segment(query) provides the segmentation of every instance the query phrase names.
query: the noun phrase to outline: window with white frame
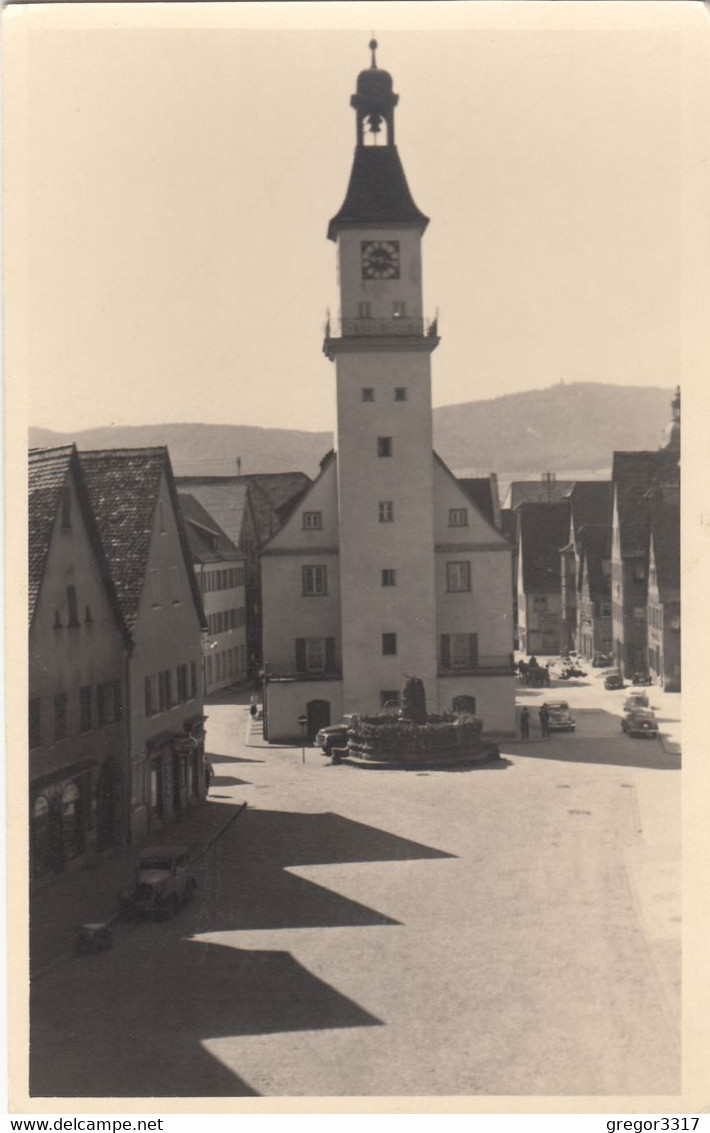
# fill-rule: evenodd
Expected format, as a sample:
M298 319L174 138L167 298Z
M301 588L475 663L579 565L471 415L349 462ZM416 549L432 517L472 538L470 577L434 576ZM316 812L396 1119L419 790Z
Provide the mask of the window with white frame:
M406 387L396 387L394 391L394 400L400 402L408 400L408 391Z
M394 505L393 501L380 501L378 507L378 512L379 522L394 522Z
M474 633L460 633L456 634L444 634L440 636L440 660L441 668L446 670L455 669L466 669L475 668L478 663L478 635Z
M303 529L318 530L322 529L322 511L309 511L307 512L303 512Z
M363 387L361 392L362 402L373 402L375 399L375 392L373 387Z
M468 526L468 508L449 508L449 514L448 525L451 527L455 527Z
M381 573L381 585L384 587L392 587L396 586L396 570L392 569L383 569Z
M323 596L327 595L327 568L323 565L307 565L302 567L302 583L304 596Z

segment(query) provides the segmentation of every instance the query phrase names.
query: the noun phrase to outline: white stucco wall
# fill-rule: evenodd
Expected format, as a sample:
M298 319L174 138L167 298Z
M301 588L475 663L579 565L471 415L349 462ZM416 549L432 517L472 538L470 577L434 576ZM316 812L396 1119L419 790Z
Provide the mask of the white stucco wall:
M405 301L407 317L421 318L422 314L422 284L421 237L417 229L385 229L380 227L371 229L341 230L338 236L338 263L340 283L341 314L343 318L358 318L358 304L363 301L370 302L372 318L387 318L391 316L393 301ZM369 241L398 241L400 257L400 279L382 280L362 279L361 256L361 243Z
M454 698L461 695L474 696L476 700L476 714L482 719L484 727L484 736L514 736L516 731L515 710L515 679L512 675L497 677L452 677L440 678L438 684L439 711L451 710Z
M338 723L342 715L342 682L338 681L270 681L267 686L266 695L266 706L268 737L269 743L287 743L300 744L302 731L297 722L300 715L306 715L308 702L316 700L327 700L330 704L330 723Z

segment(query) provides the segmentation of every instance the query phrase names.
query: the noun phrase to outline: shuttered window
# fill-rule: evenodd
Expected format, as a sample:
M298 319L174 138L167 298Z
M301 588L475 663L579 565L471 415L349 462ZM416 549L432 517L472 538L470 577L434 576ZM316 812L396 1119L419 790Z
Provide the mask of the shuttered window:
M298 672L332 672L336 669L335 646L335 637L308 637L306 638L296 638L295 644L296 668Z
M478 635L474 633L467 633L463 634L445 634L440 636L440 665L442 669L452 669L475 668L478 663Z

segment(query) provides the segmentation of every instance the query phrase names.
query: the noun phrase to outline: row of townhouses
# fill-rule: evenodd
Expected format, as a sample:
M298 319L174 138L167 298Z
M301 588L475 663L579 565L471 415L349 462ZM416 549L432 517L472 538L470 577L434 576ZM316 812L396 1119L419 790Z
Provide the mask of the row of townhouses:
M175 480L166 447L80 452L72 445L29 452L29 691L30 821L33 876L40 877L86 860L114 844L142 841L204 798L204 698L252 677L261 664L261 605L258 551L280 526L286 508L311 480L302 473ZM235 537L229 535L200 499L210 504Z
M546 476L539 482L512 483L503 511L505 528L515 545L514 581L518 647L530 653L552 654L575 649L588 661L609 654L626 678L637 672L648 672L656 683L671 691L681 689L680 610L680 391L675 392L670 423L661 449L614 453L610 480L567 482Z

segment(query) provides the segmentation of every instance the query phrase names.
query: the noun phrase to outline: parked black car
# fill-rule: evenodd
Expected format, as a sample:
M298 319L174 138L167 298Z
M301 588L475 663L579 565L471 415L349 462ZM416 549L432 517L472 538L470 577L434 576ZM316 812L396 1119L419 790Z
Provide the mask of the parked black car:
M611 671L605 676L604 685L605 689L611 690L622 689L625 687L623 679L621 675L618 671Z

